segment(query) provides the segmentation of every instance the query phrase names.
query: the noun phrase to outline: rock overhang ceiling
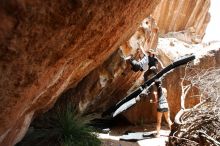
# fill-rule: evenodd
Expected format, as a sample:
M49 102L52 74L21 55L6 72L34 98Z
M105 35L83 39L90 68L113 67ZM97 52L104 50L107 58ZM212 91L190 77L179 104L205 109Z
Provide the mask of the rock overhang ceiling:
M0 145L13 145L21 139L26 131L31 120L35 114L47 110L52 107L60 94L69 88L75 86L87 75L95 68L101 64L116 50L118 46L132 34L137 27L139 22L153 10L160 0L152 2L148 0L117 1L98 1L94 2L77 0L51 1L45 1L41 0L33 1L10 1L1 1L0 6L0 18L2 22L0 25L0 45L1 49L0 54L0 65L1 69L0 84L0 95L1 99L0 108L0 119L1 123L0 130Z
M92 3L88 1L46 1L3 1L0 8L0 18L2 19L0 37L1 50L0 54L1 78L0 86L1 94L1 112L0 141L6 145L12 145L22 138L35 114L46 111L52 107L60 95L70 89L74 89L74 94L70 95L79 106L80 110L84 112L102 112L111 104L117 101L142 82L141 73L132 73L128 65L123 61L122 54L126 56L133 50L135 53L135 49L131 47L129 42L124 43L135 31L142 20L151 14L155 18L159 28L153 27L151 35L146 31L143 33L145 41L148 40L148 45L153 48L157 47L158 36L163 34L158 32L186 31L202 39L209 18L208 9L210 1L206 0L193 1L192 4L188 1L177 2L164 0L160 1L151 1L147 0L141 1L109 1ZM134 120L141 116L140 111L134 119L132 110L126 118ZM127 49L116 51L120 45ZM171 13L178 10L182 10L182 13ZM190 17L178 17L185 15ZM140 103L143 109L145 105ZM193 13L186 13L187 10ZM168 25L171 21L173 25ZM196 39L197 44L200 40ZM21 129L16 131L12 129ZM202 14L198 12L202 10ZM173 16L172 21L169 20Z

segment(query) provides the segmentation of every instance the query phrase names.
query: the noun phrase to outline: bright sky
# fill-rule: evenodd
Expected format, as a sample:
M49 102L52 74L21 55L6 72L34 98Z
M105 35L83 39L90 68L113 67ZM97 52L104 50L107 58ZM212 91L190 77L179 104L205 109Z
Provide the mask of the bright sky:
M219 13L220 9L220 0L211 0L211 6L209 11L211 15L211 19L206 30L206 34L203 39L203 42L207 42L216 40L220 41L220 17Z

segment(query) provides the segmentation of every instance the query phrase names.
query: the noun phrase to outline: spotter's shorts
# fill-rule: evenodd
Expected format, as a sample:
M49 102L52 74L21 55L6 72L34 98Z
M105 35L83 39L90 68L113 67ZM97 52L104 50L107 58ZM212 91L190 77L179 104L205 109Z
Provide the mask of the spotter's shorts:
M160 108L162 109L157 109L158 112L168 112L168 108Z

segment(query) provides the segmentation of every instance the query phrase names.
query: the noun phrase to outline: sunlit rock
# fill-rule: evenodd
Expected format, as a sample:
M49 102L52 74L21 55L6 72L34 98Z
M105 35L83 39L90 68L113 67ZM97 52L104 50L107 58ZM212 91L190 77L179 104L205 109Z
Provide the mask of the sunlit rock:
M199 38L203 38L208 23L210 19L210 15L208 11L210 7L210 0L191 0L193 1L185 0L180 1L172 0L162 0L158 6L157 6L152 15L152 16L156 21L159 28L161 34L165 34L169 32L173 32L182 31L189 29L189 28L194 29L194 33L195 35L201 37Z

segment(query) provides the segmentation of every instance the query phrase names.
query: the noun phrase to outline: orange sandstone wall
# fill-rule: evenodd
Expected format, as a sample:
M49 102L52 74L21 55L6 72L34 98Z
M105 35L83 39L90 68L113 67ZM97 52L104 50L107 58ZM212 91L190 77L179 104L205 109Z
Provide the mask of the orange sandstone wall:
M92 2L88 0L65 0L61 1L25 0L20 1L14 0L5 0L0 2L0 102L0 145L6 146L10 146L20 141L26 132L29 125L35 115L44 112L51 108L62 93L70 94L82 113L100 113L122 98L142 82L142 78L141 73L134 73L130 70L130 66L124 62L123 56L130 55L129 50L136 50L126 43L127 49L127 53L123 52L124 49L117 51L118 47L126 42L132 35L136 31L142 20L151 14L154 16L161 32L177 31L193 27L195 30L196 34L203 36L207 24L209 1L200 0L198 1L192 1L186 0L182 2L176 1L163 1L158 5L161 0L134 0L126 1L116 0L98 1ZM125 116L132 122L137 122L141 116L147 113L153 113L152 108L145 112L145 103L139 103L143 108L136 106ZM145 48L156 48L158 33L156 26L152 37L148 32L152 29L146 29L144 41ZM174 97L169 92L169 97ZM149 117L144 117L147 121ZM165 10L169 7L169 11ZM136 108L136 112L132 112Z
M179 1L175 0L162 0L158 6L156 8L152 14L152 17L155 19L160 30L160 33L164 34L169 32L186 30L188 29L197 35L202 37L204 36L207 25L210 19L210 15L208 12L210 5L211 0L183 0Z
M153 11L159 0L152 1L148 0L136 0L124 1L118 0L96 1L92 2L88 0L52 0L47 1L41 0L24 0L20 1L14 0L5 0L0 2L0 17L1 21L0 26L0 102L0 145L9 146L13 145L21 139L25 133L32 119L36 112L47 110L53 106L59 95L70 87L74 87L88 74L95 68L104 62L117 48L120 44L129 38L136 29L141 21Z

